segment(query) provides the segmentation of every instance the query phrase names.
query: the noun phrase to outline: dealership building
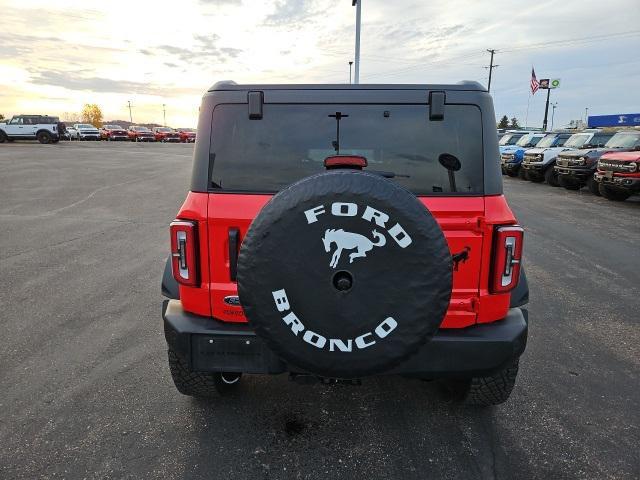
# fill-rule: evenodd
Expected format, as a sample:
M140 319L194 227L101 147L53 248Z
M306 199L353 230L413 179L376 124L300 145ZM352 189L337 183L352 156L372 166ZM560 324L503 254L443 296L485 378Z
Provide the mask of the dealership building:
M628 114L602 115L596 116L588 116L588 128L603 127L640 127L640 113L630 113Z

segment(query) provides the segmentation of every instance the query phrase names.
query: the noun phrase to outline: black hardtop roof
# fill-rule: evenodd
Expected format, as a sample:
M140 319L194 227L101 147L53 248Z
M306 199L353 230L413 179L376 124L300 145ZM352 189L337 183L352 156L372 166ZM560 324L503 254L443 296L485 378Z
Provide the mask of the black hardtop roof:
M238 84L233 81L219 81L207 90L210 92L215 91L227 91L264 90L441 90L471 91L486 92L486 88L479 83L474 81L464 81L453 84Z

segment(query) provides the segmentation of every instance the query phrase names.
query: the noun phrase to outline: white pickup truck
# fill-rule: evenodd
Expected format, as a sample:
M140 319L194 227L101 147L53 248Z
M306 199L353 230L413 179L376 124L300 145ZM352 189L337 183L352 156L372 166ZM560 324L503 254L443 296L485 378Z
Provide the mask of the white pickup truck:
M0 143L16 140L24 139L31 140L36 139L43 144L57 143L60 139L60 122L58 117L38 115L16 115L5 123L0 123Z

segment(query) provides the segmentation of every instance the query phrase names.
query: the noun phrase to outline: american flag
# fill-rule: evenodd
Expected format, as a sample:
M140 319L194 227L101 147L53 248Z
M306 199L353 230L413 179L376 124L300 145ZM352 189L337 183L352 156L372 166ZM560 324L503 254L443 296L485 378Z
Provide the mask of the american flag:
M534 70L532 66L531 81L530 83L532 95L536 93L536 92L539 88L539 83L536 77Z

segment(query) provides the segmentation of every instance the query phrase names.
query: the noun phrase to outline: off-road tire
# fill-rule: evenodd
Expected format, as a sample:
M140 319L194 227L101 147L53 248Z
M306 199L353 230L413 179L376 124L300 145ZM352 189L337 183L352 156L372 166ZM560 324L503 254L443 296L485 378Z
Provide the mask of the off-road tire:
M518 173L511 170L505 170L506 175L510 177L517 177L518 175Z
M541 183L545 181L545 177L536 173L528 173L527 178L530 181L536 183Z
M469 382L463 397L463 401L466 405L481 406L490 406L502 404L508 399L514 387L518 371L518 359L516 359L504 369L488 377L484 377L472 378Z
M190 371L185 363L179 357L175 352L169 349L168 356L170 371L175 385L178 391L184 395L196 397L207 398L223 395L235 389L240 382L241 373L207 373Z
M8 140L8 138L5 132L1 131L0 132L0 143L3 143Z
M576 191L581 189L583 186L579 183L577 183L570 181L565 180L563 177L559 177L559 184L563 187L568 190L572 190Z
M529 176L528 177L528 173L524 168L520 167L518 171L518 177L523 180L528 180Z
M53 139L52 135L49 132L43 131L37 133L36 137L40 144L47 144L52 143Z
M558 177L558 175L555 171L555 169L551 165L544 173L544 179L546 183L554 187L559 187L560 185Z
M589 191L593 194L597 196L601 196L599 189L599 185L597 181L595 180L593 176L592 175L587 182L587 187Z
M604 197L609 200L616 201L624 201L631 196L626 192L610 188L610 187L602 185L598 185L599 189L599 193Z

